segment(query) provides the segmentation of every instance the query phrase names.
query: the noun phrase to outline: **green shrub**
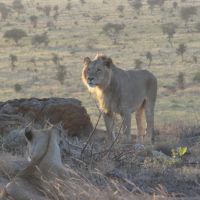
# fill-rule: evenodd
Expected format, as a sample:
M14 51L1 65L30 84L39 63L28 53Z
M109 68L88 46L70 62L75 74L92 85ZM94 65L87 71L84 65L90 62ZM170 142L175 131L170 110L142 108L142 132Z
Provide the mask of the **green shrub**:
M197 72L193 77L193 81L197 83L200 83L200 72Z

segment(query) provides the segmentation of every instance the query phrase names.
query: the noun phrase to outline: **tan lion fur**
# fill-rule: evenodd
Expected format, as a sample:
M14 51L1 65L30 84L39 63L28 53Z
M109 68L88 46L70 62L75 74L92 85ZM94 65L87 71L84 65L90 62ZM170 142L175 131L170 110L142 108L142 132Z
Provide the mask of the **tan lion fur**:
M49 181L53 181L56 177L60 177L64 178L67 173L65 168L61 161L61 158L59 146L59 133L57 129L53 128L54 129L40 130L26 129L25 134L28 144L28 148L30 160L31 160L28 166L20 172L7 184L2 193L2 199L12 198L16 200L32 200L30 199L44 200L46 199L41 191L45 191L44 185Z
M112 138L116 137L113 132L114 117L113 116L114 113L120 114L123 120L123 131L129 141L131 126L131 113L136 111L136 120L140 141L143 142L143 138L145 134L145 127L142 119L145 112L147 127L146 131L151 137L152 141L154 141L154 109L157 93L157 80L153 74L146 70L130 70L126 71L117 67L113 64L112 59L106 56L102 55L97 55L93 61L88 57L85 58L82 73L82 80L83 82L91 93L95 94L100 108L104 114L104 119L107 131Z

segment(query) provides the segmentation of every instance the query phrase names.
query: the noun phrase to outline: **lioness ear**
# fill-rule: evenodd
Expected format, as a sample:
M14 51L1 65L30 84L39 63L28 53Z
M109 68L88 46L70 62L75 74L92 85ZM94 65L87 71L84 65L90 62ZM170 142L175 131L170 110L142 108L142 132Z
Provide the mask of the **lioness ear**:
M33 138L33 133L30 127L26 127L25 130L25 136L28 141L31 141Z
M91 61L92 60L88 57L85 57L84 59L84 63L85 65L89 65L89 64Z
M106 58L104 62L107 67L110 68L111 68L111 67L113 63L111 58Z

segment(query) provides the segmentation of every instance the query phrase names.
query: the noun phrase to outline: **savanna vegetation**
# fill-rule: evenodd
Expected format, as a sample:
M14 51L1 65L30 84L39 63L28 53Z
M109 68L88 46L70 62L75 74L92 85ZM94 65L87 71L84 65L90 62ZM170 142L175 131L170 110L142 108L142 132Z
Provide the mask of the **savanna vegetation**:
M88 56L93 57L99 52L112 57L114 63L124 69L147 69L155 74L158 80L158 94L155 111L155 125L157 129L157 136L156 147L153 151L149 146L143 151L138 153L128 149L116 151L116 156L113 152L112 159L108 157L94 160L86 160L84 165L80 164L75 167L77 171L88 172L87 177L93 191L98 193L104 187L103 175L113 179L117 182L116 187L112 186L107 189L113 195L105 197L112 200L120 193L125 192L121 199L130 199L130 192L142 195L147 199L146 195L151 195L151 199L158 198L153 194L159 194L159 198L173 198L198 199L200 192L199 188L200 180L199 156L200 138L200 25L200 0L126 0L122 1L116 0L40 0L0 0L0 79L1 85L0 100L5 101L10 99L35 97L40 98L56 96L57 97L72 97L80 99L90 115L92 122L96 123L99 113L95 102L81 82L81 71L84 57ZM100 182L90 170L100 170L102 175ZM104 128L104 124L101 119L97 128ZM134 118L132 133L136 134ZM93 199L88 191L88 199Z

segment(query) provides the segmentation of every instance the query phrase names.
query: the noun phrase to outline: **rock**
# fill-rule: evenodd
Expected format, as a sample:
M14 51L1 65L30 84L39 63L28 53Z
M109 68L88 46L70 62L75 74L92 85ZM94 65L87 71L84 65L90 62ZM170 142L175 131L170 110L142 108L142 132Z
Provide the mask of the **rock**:
M6 135L5 130L9 132L16 127L25 126L27 123L32 122L38 127L43 128L43 127L47 120L51 123L55 125L59 123L63 123L63 127L69 135L74 136L88 135L93 128L89 115L87 113L86 109L82 106L80 101L76 99L72 98L46 98L42 99L34 98L28 99L20 99L10 100L6 102L0 102L0 124L5 124L5 113L7 116L6 122L10 122L9 117L12 118L12 123L6 123L6 125L0 127L1 131L1 134ZM9 131L7 127L10 127ZM15 116L15 118L12 117Z

